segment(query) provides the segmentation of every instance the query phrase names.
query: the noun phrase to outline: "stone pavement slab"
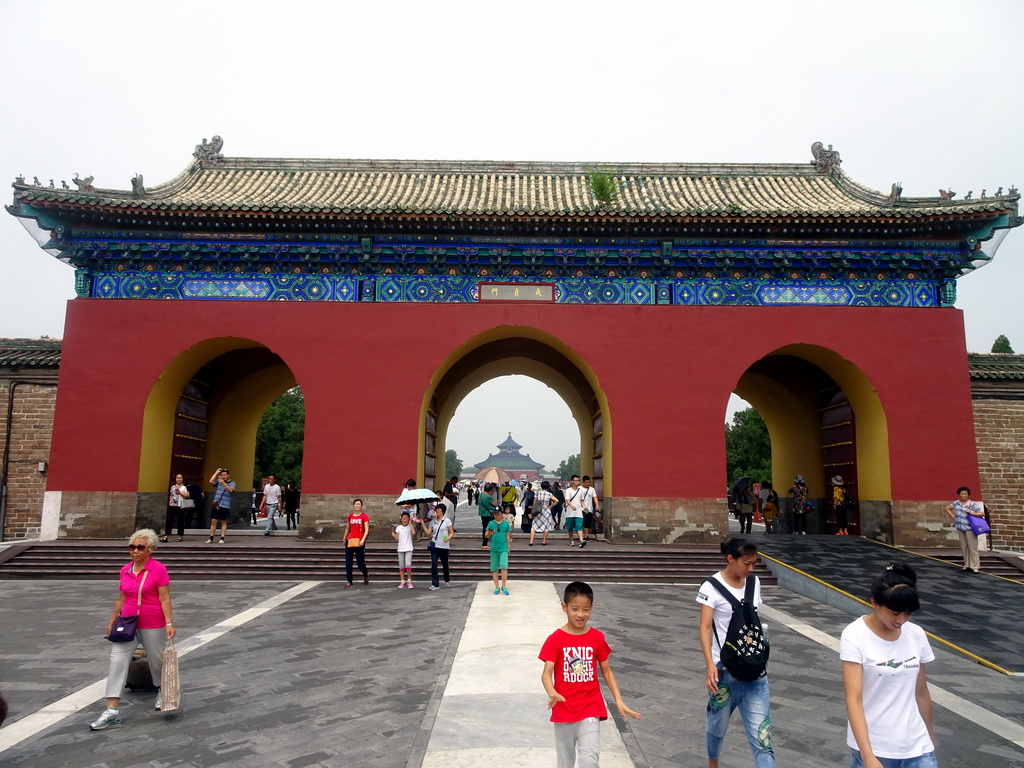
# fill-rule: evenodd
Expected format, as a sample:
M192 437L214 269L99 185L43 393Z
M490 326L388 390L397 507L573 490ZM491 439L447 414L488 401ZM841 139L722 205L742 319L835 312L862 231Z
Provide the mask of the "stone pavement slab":
M608 634L616 677L628 704L643 714L643 720L630 722L626 743L637 764L655 767L706 765L703 735L706 698L703 661L699 650L698 607L694 600L696 587L595 584L595 601L592 624ZM846 716L838 654L775 621L767 622L773 649L769 668L774 743L778 765L790 768L817 768L849 765L849 755L845 744ZM934 716L939 762L943 768L1024 768L1024 749L982 729L947 708L936 706ZM928 681L959 693L972 688L971 701L996 712L1018 725L1024 725L1019 712L1024 703L1024 680L995 672L936 646L936 662L928 666ZM777 587L763 587L765 605L807 623L836 639L853 617ZM740 724L735 717L720 761L723 766L748 766L753 762Z
M126 694L122 701L123 724L101 732L90 732L87 725L102 709L101 701L0 755L3 766L49 767L175 765L218 766L366 766L404 768L413 754L422 754L421 729L439 680L443 680L468 608L470 585L458 585L438 592L394 590L390 582L344 590L336 583L320 585L189 655L180 661L183 701L180 715L153 712L153 694ZM13 723L37 706L105 677L109 650L100 633L112 606L115 584L83 582L59 585L25 582L5 584L0 619L0 685L11 699ZM247 595L267 596L294 586L294 581L278 585L219 582L209 585L171 582L179 641L260 601ZM33 644L34 656L8 630L17 615L34 621L40 607L41 585L50 591L46 612L73 617L65 624L43 622L51 632L45 645ZM63 673L72 664L74 675Z
M466 765L476 768L506 768L510 764L524 768L548 768L556 763L553 728L549 721L548 698L540 681L543 664L537 659L541 645L550 633L566 623L559 596L550 582L519 582L512 583L510 596L494 595L491 583L480 583L465 623L469 636L464 632L443 695L422 766L429 768ZM621 738L609 720L601 727L601 761L605 768L634 768Z
M441 705L463 637L469 652L488 647L484 626L469 615L477 584L459 584L437 591L396 589L391 581L344 589L337 583L323 583L230 631L182 659L183 711L176 716L152 712L153 694L124 694L124 724L94 734L87 726L103 706L100 700L0 754L0 765L39 768L167 766L329 766L333 768L414 768L424 764L431 735L460 732L468 748L447 756L444 768L484 765L491 756L466 719L474 709L498 708L501 720L520 720L533 736L529 746L509 746L502 754L502 767L529 766L552 745L539 664L523 673L522 694L462 693L463 707ZM644 714L641 721L614 722L631 760L638 766L705 766L703 664L699 649L695 587L595 583L593 625L608 634L614 670L628 705ZM114 597L115 578L102 582L4 582L0 610L0 685L12 703L11 724L42 706L105 678L109 645L100 638ZM770 669L775 743L780 767L811 768L848 765L840 664L834 651L771 619L773 651ZM1024 749L966 719L971 704L1024 727L1024 679L1006 677L936 646L936 662L928 666L929 681L960 698L934 710L939 759L943 768L1024 768ZM295 586L291 581L277 584L262 582L171 583L180 642ZM852 617L777 587L765 587L766 606L835 639ZM529 618L519 626L535 660L539 637L562 623L555 584L528 600L524 583L512 581L512 599L525 600ZM752 764L741 728L735 723L726 741L723 768Z
M1024 583L985 574L961 573L958 567L945 562L857 537L813 536L770 536L756 539L761 552L865 600L874 579L891 561L906 561L917 571L921 610L915 620L927 631L1013 673L1024 674Z

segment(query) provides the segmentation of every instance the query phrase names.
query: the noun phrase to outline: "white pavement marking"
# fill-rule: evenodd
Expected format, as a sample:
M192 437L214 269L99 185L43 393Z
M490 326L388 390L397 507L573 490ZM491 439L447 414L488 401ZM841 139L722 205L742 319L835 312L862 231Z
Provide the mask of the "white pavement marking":
M71 715L91 705L103 696L106 682L104 678L36 711L0 730L0 754L14 746ZM301 583L252 607L176 644L179 658L197 649L230 631L260 616L293 598L323 583L315 581Z
M933 702L968 720L978 726L1024 749L1024 726L985 709L929 681L928 687ZM839 640L777 609L772 608L762 603L758 608L759 615L779 623L838 654L839 650Z
M548 700L540 679L543 666L538 657L542 643L552 631L566 622L557 591L551 582L511 582L511 596L493 595L493 583L478 583L424 757L421 768L549 768L556 763L554 736L547 707ZM606 768L634 768L616 725L610 719L601 726L601 764Z

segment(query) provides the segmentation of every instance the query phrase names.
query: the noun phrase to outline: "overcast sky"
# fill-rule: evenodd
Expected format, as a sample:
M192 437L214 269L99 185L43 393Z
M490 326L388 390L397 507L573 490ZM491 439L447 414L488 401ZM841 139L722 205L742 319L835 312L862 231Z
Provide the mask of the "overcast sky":
M809 162L811 142L831 143L843 155L843 169L858 182L882 191L901 180L905 196L934 196L940 187L963 194L1024 184L1022 85L1024 2L1004 0L893 2L577 2L264 2L61 2L0 0L0 131L0 178L67 179L94 174L96 186L127 189L135 172L150 186L167 181L187 166L195 143L219 133L227 156L585 161ZM528 393L518 377L497 382L467 400L452 425L448 441L468 463L480 461L510 432L549 469L579 447L567 408L542 385ZM0 337L62 336L65 304L73 295L73 271L41 251L15 218L0 217ZM964 310L969 351L987 351L1000 332L1024 352L1024 314L1019 297L1024 278L1023 230L1010 233L993 263L960 281L957 306ZM496 434L477 434L472 408L485 408Z

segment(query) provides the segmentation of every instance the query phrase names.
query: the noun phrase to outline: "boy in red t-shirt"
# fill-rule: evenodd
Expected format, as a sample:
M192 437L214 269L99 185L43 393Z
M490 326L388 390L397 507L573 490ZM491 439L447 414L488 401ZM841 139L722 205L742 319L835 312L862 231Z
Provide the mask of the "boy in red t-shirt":
M641 715L627 707L622 698L608 660L611 651L602 632L587 626L592 611L593 591L587 583L573 581L565 588L561 605L568 618L567 623L549 636L543 645L539 657L544 663L542 683L549 696L549 707L552 711L551 720L554 724L558 768L573 768L578 753L580 768L596 768L599 764L600 747L599 721L607 719L607 710L597 675L598 667L613 697L620 716L640 719Z

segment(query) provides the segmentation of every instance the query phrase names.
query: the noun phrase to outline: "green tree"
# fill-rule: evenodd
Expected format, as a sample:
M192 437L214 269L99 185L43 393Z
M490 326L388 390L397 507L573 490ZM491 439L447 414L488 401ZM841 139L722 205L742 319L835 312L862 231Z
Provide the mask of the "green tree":
M759 482L771 479L772 474L770 441L766 425L755 409L748 408L734 413L732 424L726 425L725 432L728 484L730 488L740 477L750 476L754 482Z
M445 453L445 463L446 473L449 478L453 476L461 476L464 466L463 461L458 457L457 452L453 449L447 449Z
M991 353L1005 353L1014 354L1014 351L1007 337L1001 334L996 339L991 349Z
M294 482L300 486L302 470L305 414L304 399L300 388L296 387L289 390L270 405L258 426L254 466L254 486L264 477L272 472L283 487L288 482Z
M574 474L578 475L581 474L581 469L580 454L575 454L564 459L559 465L555 471L555 475L560 479L567 480Z

